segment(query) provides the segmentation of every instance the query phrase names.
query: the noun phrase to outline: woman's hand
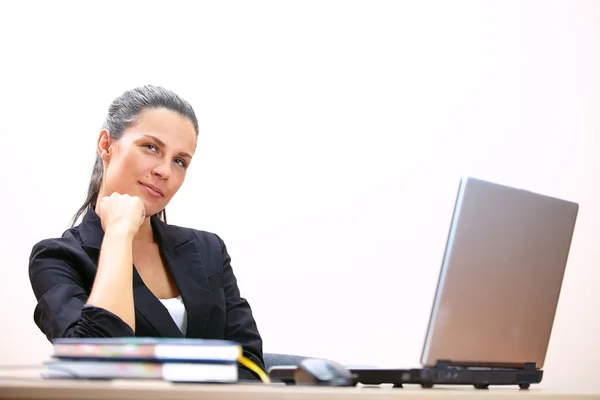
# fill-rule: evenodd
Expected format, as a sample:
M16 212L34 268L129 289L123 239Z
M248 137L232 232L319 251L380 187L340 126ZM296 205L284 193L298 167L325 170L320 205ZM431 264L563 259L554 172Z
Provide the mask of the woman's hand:
M101 219L102 227L105 232L110 229L121 230L134 236L137 233L145 218L145 208L143 203L139 197L114 192L110 196L102 197L100 205L100 211L99 215Z
M114 193L100 200L98 214L101 219L102 227L105 233L100 252L97 271L92 289L86 304L102 308L111 312L119 317L135 331L135 313L133 291L133 265L132 242L145 218L145 207L140 198L125 194Z

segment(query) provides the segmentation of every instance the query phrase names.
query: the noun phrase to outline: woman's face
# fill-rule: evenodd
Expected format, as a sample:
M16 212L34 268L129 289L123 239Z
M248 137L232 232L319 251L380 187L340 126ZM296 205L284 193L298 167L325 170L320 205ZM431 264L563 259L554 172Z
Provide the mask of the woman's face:
M115 192L139 197L145 205L146 215L150 216L164 209L182 185L196 147L196 134L193 124L188 118L167 109L162 108L143 111L133 126L125 130L119 140L111 139L107 131L102 130L98 143L98 150L105 167L101 195L106 196Z

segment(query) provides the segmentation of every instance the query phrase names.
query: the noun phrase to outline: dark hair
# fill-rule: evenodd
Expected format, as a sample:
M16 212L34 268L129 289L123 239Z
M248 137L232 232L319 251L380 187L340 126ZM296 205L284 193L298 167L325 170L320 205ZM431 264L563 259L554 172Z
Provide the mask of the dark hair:
M164 108L178 113L182 116L189 118L193 125L197 136L199 130L196 115L191 105L172 91L161 87L149 85L128 90L114 100L109 107L107 116L102 127L108 131L111 138L115 140L120 139L124 131L135 123L142 112L151 109ZM90 208L95 208L103 176L103 164L101 158L97 154L93 169L86 199L73 218L72 227L80 216ZM166 222L166 213L164 209L157 214L159 218Z

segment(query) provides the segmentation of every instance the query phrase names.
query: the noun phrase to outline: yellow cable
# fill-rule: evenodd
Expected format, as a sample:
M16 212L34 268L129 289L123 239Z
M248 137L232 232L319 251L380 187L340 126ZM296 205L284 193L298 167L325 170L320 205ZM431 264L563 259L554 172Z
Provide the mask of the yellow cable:
M238 362L258 375L263 383L267 384L271 383L269 376L256 364L251 360L245 357L241 354L240 354L238 358Z

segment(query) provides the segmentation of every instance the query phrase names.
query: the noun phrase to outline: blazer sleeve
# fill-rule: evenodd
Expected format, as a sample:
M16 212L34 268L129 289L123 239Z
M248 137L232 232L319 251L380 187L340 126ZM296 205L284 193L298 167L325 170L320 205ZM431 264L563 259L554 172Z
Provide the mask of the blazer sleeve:
M231 267L231 259L228 253L225 245L221 238L217 236L221 245L223 260L223 284L225 292L226 306L226 318L225 335L224 339L234 341L241 344L244 356L252 361L264 370L264 365L262 347L262 340L260 335L249 304L245 298L241 297L236 278ZM240 379L249 379L256 380L258 377L243 366L240 370Z
M76 267L78 263L84 263L75 253L75 244L65 243L65 238L60 239L47 239L38 243L33 247L29 262L29 276L33 291L38 302L34 312L34 320L37 325L50 341L54 338L61 337L105 337L134 336L134 330L119 317L105 309L86 304L88 293L90 289L86 290Z

